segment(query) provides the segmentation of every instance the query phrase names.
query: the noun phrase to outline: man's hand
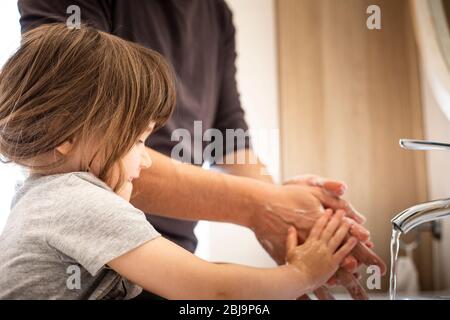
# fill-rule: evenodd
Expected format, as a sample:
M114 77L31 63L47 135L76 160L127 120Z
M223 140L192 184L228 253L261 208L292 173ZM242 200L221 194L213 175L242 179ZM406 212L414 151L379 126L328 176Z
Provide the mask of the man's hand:
M310 174L293 177L285 182L284 185L303 185L321 188L324 195L319 194L317 195L325 208L329 207L335 209L342 209L346 211L346 216L361 224L365 222L366 218L354 209L352 205L346 201L339 198L344 195L344 194L348 187L345 183L340 181L327 179Z
M283 264L285 255L285 246L284 242L289 226L295 226L301 239L306 239L311 229L315 222L323 213L325 207L334 210L342 209L346 214L348 222L352 224L350 234L354 236L359 240L363 242L369 240L369 233L366 229L349 217L357 217L353 208L348 205L346 201L339 199L332 195L322 188L298 184L288 184L281 186L274 186L274 192L261 212L255 216L251 227L260 243L278 264Z

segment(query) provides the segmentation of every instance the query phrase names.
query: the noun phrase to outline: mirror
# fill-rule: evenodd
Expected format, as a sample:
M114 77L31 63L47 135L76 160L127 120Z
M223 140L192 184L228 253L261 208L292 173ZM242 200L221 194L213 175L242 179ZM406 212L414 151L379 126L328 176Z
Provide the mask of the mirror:
M441 53L446 64L447 70L450 70L450 35L449 30L450 4L450 0L430 0L429 3L434 25L436 32L438 43Z
M441 109L449 121L450 119L450 25L450 0L412 0L412 13L417 43L419 49L424 76L429 82L436 100Z

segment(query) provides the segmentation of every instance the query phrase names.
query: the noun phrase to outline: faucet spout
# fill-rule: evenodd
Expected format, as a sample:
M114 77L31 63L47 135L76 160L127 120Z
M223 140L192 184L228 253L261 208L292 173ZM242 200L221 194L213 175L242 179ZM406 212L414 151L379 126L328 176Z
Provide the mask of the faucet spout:
M450 145L449 143L445 143L432 141L416 140L408 139L400 139L399 142L400 146L405 149L410 150L420 150L425 151L430 150L434 150L449 151L450 149Z
M400 213L391 220L394 227L395 228L403 233L406 233L417 226L424 223L437 220L442 219L450 215L450 198L446 199L434 200L432 201L418 204L411 207L407 209Z

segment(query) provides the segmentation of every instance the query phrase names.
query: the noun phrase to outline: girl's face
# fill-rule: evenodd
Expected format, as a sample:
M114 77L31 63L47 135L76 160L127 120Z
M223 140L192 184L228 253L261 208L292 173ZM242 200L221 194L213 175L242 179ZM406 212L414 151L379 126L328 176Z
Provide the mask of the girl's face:
M125 178L125 182L121 188L121 189L117 191L117 194L129 202L133 187L132 183L133 179L137 179L139 177L141 169L145 169L151 167L151 160L144 143L152 131L154 127L154 123L152 123L146 131L141 135L136 143L133 147L121 160L124 172ZM117 175L117 172L114 173Z
M147 129L141 134L133 147L121 160L123 171L125 181L120 190L117 191L117 194L128 201L130 200L133 187L132 181L139 177L141 170L150 167L151 163L151 160L144 143L151 133L153 131L155 123L151 123ZM68 160L59 170L61 172L68 172L79 171L81 160L83 153L80 148L76 148ZM119 176L119 166L118 164L113 168L112 173L107 182L110 187L114 189L118 182ZM72 150L73 146L72 142L67 141L56 148L59 153L66 155ZM91 173L97 176L100 171L101 162L98 158L94 158L89 169Z

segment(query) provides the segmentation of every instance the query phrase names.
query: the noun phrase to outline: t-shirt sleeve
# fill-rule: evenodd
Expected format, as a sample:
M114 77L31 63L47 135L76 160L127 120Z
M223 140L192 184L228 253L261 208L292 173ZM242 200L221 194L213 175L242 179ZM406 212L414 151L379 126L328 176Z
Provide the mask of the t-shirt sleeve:
M61 195L62 199L57 203L63 203L59 208L55 208L57 213L49 224L46 236L47 243L56 250L71 258L81 265L93 276L110 261L117 258L151 240L161 236L146 219L144 214L139 210L113 192L88 183L83 183L81 179L72 176L66 183L70 194Z
M239 92L238 91L236 77L236 61L237 55L236 51L235 30L232 19L232 13L224 1L219 1L219 11L221 12L222 22L221 44L222 48L219 62L220 66L221 78L219 90L218 108L215 119L214 127L221 131L224 137L226 136L226 129L241 129L245 132L249 129L245 118L245 113L241 105ZM244 140L237 139L233 145L226 144L223 150L225 154L241 149L251 147L250 138L247 134Z
M54 23L58 22L65 23L72 13L67 13L68 7L74 5L80 7L80 13L81 23L86 24L105 32L110 32L111 28L112 17L111 0L30 0L18 0L18 7L20 15L20 21L22 33L37 27L43 24Z

